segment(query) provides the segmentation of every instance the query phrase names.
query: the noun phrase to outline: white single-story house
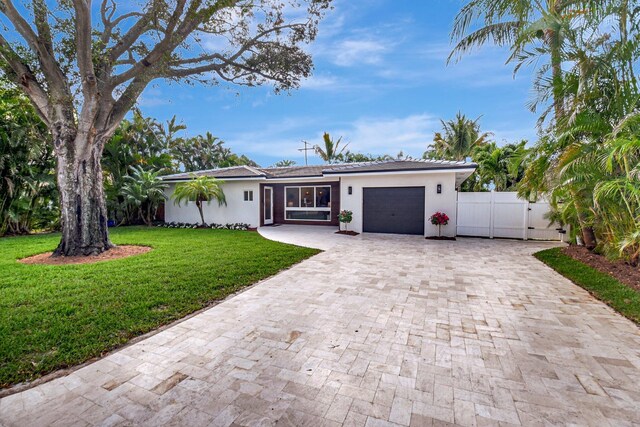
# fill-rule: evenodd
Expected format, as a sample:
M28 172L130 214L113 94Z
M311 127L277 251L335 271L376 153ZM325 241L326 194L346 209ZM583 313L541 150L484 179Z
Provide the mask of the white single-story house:
M224 181L223 188L228 204L220 206L214 201L204 206L205 220L209 223L245 223L255 227L284 224L327 225L339 226L338 217L340 210L353 211L353 220L348 229L359 232L413 234L429 236L438 234L437 226L430 224L429 217L437 211L446 213L450 219L449 224L441 229L443 235L452 236L456 234L457 189L477 168L477 164L466 162L409 159L345 164L267 168L240 166L163 176L163 180L169 184L166 192L167 200L164 213L166 222L200 223L199 213L193 203L176 205L172 197L176 184L189 180L193 175L214 177Z

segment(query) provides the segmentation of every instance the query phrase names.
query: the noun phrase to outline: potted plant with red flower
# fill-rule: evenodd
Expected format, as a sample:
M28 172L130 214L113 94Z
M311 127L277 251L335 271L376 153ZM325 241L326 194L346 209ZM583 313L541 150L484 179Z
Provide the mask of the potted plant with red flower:
M439 212L434 213L430 218L430 222L434 225L438 225L438 237L441 237L441 228L443 225L447 225L449 221L449 218L447 214L443 212Z
M352 211L348 210L341 210L338 216L339 222L345 224L345 231L347 230L347 226L351 221L352 223L353 215Z

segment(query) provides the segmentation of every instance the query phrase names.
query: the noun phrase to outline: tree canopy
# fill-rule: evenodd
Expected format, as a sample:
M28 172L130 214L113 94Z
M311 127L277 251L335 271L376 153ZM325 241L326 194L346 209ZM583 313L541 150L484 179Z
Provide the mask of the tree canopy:
M470 0L460 11L454 23L452 38L456 44L450 58L458 59L470 50L486 44L496 44L511 49L506 62L514 64L514 73L526 66L532 66L535 72L532 84L534 96L528 104L532 111L539 113L538 127L539 139L524 155L522 178L517 187L521 196L533 199L542 196L547 197L555 208L554 218L571 225L576 235L587 247L614 257L623 257L636 265L640 260L640 176L637 169L640 156L640 95L636 70L640 57L640 9L636 1L590 0L579 1L551 0L546 1Z
M318 23L332 0L292 0L286 1L258 0L153 0L117 5L116 0L102 0L98 5L89 0L72 0L54 3L41 0L17 4L11 0L0 0L0 68L28 97L51 134L57 163L56 176L60 197L62 238L54 256L99 254L113 246L108 237L107 224L108 214L102 180L101 158L104 147L147 86L156 79L190 83L227 84L250 86L271 83L276 92L296 88L301 79L309 76L312 69L311 55L302 47L316 38Z

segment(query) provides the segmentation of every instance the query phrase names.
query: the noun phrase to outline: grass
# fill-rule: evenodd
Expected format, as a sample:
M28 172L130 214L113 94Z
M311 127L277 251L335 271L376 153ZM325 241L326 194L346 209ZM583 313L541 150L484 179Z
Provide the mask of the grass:
M0 388L33 379L58 369L73 366L122 345L132 338L155 329L200 309L244 287L274 274L319 252L313 249L303 248L266 240L257 233L237 231L200 229L192 230L133 227L113 230L110 235L114 243L152 246L153 250L143 255L92 264L56 266L20 264L17 259L53 250L58 243L59 235L26 236L0 239Z
M619 313L640 325L640 293L609 275L601 272L563 253L560 247L537 252L534 256L579 286L585 289L597 298L610 306Z

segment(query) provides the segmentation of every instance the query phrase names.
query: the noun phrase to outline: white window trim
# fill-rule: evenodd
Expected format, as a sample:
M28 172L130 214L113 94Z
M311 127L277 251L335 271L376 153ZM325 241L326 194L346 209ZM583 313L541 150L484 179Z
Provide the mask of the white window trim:
M285 221L298 221L331 222L331 216L329 213L329 218L325 220L319 219L287 219L287 211L316 211L331 212L331 206L325 207L291 207L287 206L286 193L287 195L287 189L292 188L298 188L298 198L300 203L301 197L301 188L314 188L314 203L315 205L316 191L317 188L329 188L330 195L330 199L329 203L332 203L333 194L331 185L291 185L284 187L284 198Z
M253 202L253 190L244 190L243 199L243 201L248 202Z

